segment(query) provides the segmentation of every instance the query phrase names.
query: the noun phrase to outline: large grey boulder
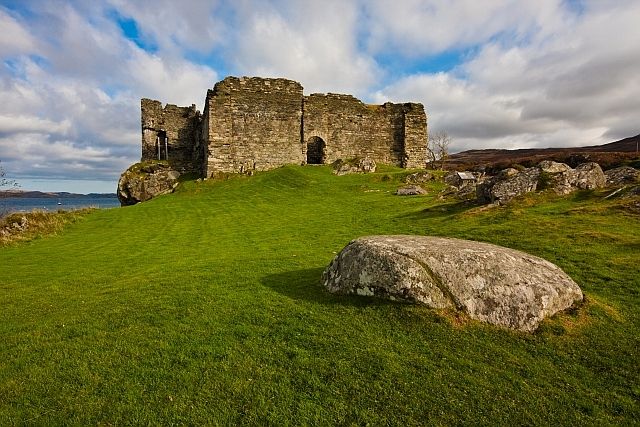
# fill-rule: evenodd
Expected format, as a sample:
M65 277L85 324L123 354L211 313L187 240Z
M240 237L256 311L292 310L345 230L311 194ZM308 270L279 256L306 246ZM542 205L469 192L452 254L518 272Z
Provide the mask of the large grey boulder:
M133 205L137 203L146 201L163 194L171 193L178 185L179 172L171 168L168 164L160 162L146 162L134 164L122 174L118 183L118 188L117 193L121 206Z
M543 161L538 166L545 181L544 187L552 189L555 193L563 195L569 194L578 189L595 189L604 187L606 183L606 178L601 168L597 163L593 162L584 163L579 165L574 169L563 163L559 163L551 161Z
M598 163L593 162L589 162L578 165L574 170L574 178L572 184L575 188L589 190L601 188L606 185L606 177Z
M551 189L557 194L562 195L567 195L574 191L575 171L570 166L566 164L548 160L544 160L537 165L540 170L539 187L540 190Z
M337 255L323 273L324 286L332 293L372 296L418 303L434 308L454 308L467 313L471 318L520 331L534 331L543 319L569 307L583 298L582 292L576 283L558 267L543 259L515 250L485 243L440 237L398 235L363 237L352 241Z
M515 197L536 190L540 174L540 168L533 167L521 171L511 168L502 171L494 177L485 180L479 183L476 188L476 196L479 202L484 203L497 203L502 204L506 203Z

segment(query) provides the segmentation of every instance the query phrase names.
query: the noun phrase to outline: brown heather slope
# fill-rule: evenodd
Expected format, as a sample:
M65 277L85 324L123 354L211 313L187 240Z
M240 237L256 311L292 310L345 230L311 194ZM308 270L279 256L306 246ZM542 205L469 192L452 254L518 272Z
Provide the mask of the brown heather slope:
M514 150L498 149L468 150L450 155L446 168L454 170L473 170L484 169L488 171L500 170L515 165L521 165L527 167L533 166L543 160L551 160L566 163L573 167L580 163L591 161L599 163L605 170L625 164L635 163L637 167L640 162L640 154L638 150L640 143L640 134L628 138L602 145L596 146L531 149L518 149Z

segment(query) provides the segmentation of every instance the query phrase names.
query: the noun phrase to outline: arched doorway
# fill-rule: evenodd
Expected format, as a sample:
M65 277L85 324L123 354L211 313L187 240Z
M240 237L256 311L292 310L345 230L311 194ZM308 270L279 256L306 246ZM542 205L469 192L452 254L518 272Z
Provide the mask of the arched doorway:
M309 139L307 143L307 164L324 164L325 160L325 151L326 145L324 140L318 136L314 136Z

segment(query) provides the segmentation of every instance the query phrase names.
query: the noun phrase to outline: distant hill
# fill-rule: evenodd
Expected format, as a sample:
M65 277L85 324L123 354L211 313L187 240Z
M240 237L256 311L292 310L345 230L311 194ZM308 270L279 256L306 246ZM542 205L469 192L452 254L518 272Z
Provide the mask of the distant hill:
M116 193L95 193L83 194L64 192L52 192L30 191L17 190L12 190L0 191L0 198L54 198L67 199L90 198L117 198Z
M640 145L640 134L635 136L602 145L577 147L541 148L507 150L503 149L468 150L450 155L447 161L447 168L456 170L485 168L491 170L505 168L515 164L520 164L527 167L544 160L551 160L563 162L573 166L586 161L593 161L597 162L606 169L628 162L639 157L638 149Z

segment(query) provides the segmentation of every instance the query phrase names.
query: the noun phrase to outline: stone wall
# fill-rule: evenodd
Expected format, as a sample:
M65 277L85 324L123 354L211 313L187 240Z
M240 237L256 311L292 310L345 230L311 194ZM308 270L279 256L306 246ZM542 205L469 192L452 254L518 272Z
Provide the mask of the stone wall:
M427 156L427 119L423 104L419 103L403 103L404 121L404 147L405 157L403 167L410 168L423 168L426 166Z
M201 172L201 161L203 148L199 133L201 117L194 104L190 107L180 107L168 103L163 109L161 101L146 99L141 99L142 150L141 161L150 160L168 160L171 167L181 172Z
M303 126L303 135L305 143L303 147L305 158L308 144L318 137L324 141L325 147L325 163L331 163L335 160L369 156L378 162L402 166L404 146L404 122L402 105L387 103L383 105L366 105L353 96L336 94L313 94L304 98Z
M207 92L205 121L208 121L207 139L208 148L205 177L217 172L232 172L245 173L252 170L267 170L287 164L300 164L304 161L301 140L302 102L302 86L296 82L284 79L243 78L227 77Z

